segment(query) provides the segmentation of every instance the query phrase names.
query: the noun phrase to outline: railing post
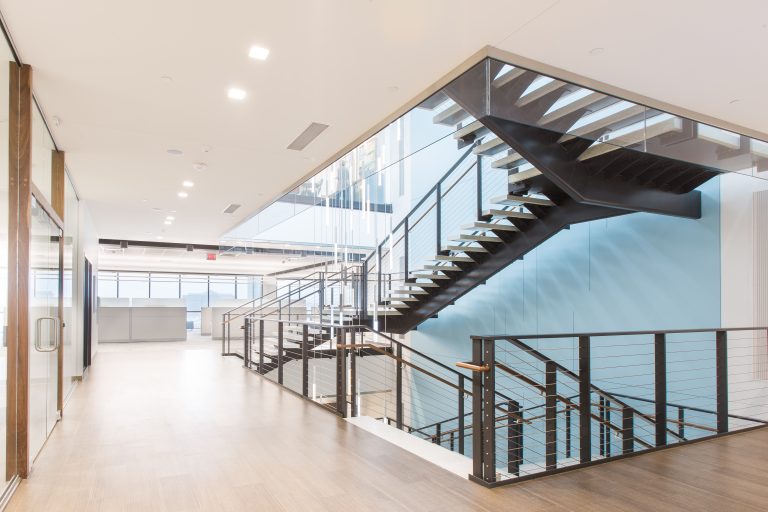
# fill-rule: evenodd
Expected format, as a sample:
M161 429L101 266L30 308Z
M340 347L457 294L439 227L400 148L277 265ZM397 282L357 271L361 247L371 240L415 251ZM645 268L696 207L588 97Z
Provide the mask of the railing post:
M401 362L403 356L402 345L398 344L396 346L396 362L395 360L396 368L396 427L402 430L403 426L403 366Z
M630 453L634 451L634 410L630 407L626 406L622 408L622 454Z
M599 396L598 399L599 432L599 455L603 458L605 455L605 404L604 406L605 401L603 396Z
M472 439L473 477L484 481L483 474L484 461L483 450L483 374L479 372L472 372ZM472 337L472 364L476 366L483 366L483 339Z
M336 372L336 404L338 414L342 417L347 417L346 394L346 350L343 346L344 342L344 329L338 328L336 332L337 337L336 344L336 361L337 365Z
M363 322L367 321L368 317L367 305L368 285L368 260L366 259L363 263L360 280L360 296L361 296L359 301L360 315Z
M483 379L483 388L482 392L483 396L483 451L483 475L486 482L496 482L496 450L495 407L495 339L484 339L482 352L483 364L488 366L489 370L482 373Z
M545 401L546 447L545 451L546 467L547 470L553 470L557 468L557 371L556 364L552 361L547 361L545 368Z
M522 464L522 423L520 420L522 414L520 406L518 402L512 400L508 402L507 434L508 442L507 448L508 456L508 473L519 476L520 465Z
M606 422L604 436L605 434L605 446L606 456L610 458L611 454L611 405L610 401L606 399L604 402L604 418Z
M377 304L382 305L382 265L381 244L377 248L377 256L378 260L377 265L377 284L378 284L376 292L377 294ZM394 235L390 234L390 237Z
M442 424L438 423L435 426L435 435L433 439L433 443L439 445L441 445L441 434L442 434L441 430L441 425Z
M477 219L478 221L482 219L482 212L483 208L482 199L482 155L477 156L476 170L477 198Z
M404 244L404 282L407 282L409 278L409 220L407 216L404 220L404 238L403 236Z
M458 381L459 388L458 395L458 452L463 455L465 452L464 433L465 429L465 413L464 400L465 378L462 374Z
M278 383L282 385L283 383L283 352L284 340L283 333L284 323L279 321L278 326L278 352L277 356L278 374Z
M250 322L248 317L244 317L244 328L243 332L244 336L243 353L243 365L246 369L250 367L249 361L250 355Z
M570 406L566 405L565 414L565 458L570 459L572 455L572 417L571 410Z
M717 407L717 429L718 433L725 433L729 431L728 419L729 415L728 392L728 372L727 349L727 332L722 330L716 332L716 385Z
M227 313L222 316L221 330L222 334L221 351L221 355L223 356L227 355L226 346L226 326L227 318L229 314Z
M579 339L579 418L580 462L586 463L591 461L591 446L592 442L591 429L591 362L590 337L582 335Z
M259 367L258 369L259 373L263 374L264 362L264 326L265 324L264 320L260 320L259 323Z
M309 343L308 338L308 325L304 324L303 326L301 351L302 357L302 395L305 397L309 397L309 382L308 359L308 348Z
M685 409L682 407L678 407L678 435L680 439L684 439L685 435Z
M357 384L356 353L355 349L356 337L356 333L354 329L350 329L350 344L352 347L349 353L350 361L350 381L351 409L351 417L355 417L359 416L357 394ZM362 332L361 337L362 339Z
M439 181L436 186L436 251L436 255L440 254L442 249L441 240L441 216L442 204L441 184Z
M666 335L663 333L656 333L654 337L655 371L655 422L656 446L663 446L667 444L667 381L666 358Z

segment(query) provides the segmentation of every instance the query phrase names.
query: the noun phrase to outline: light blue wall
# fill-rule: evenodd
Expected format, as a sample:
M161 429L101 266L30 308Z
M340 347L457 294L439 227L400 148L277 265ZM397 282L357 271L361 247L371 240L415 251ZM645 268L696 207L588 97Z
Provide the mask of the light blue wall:
M690 328L720 326L720 237L719 182L714 180L701 187L703 212L701 220L693 220L643 213L638 213L576 225L559 233L519 261L511 265L439 313L438 318L425 321L411 334L414 348L445 357L447 361L469 356L470 335L487 334L534 334L588 331Z
M597 331L705 328L720 326L721 299L719 182L715 179L701 187L703 214L699 221L641 213L576 225L557 235L468 294L411 333L412 346L449 364L470 359L470 336L488 334L516 335ZM653 338L593 339L593 382L606 390L653 398ZM670 401L714 410L714 373L710 339L702 346L699 339L671 337L668 352ZM530 344L567 367L577 370L576 341L571 338ZM497 343L497 356L543 383L543 365L510 346ZM497 371L497 386L525 406L535 405L544 399L516 381L505 380ZM435 384L416 374L414 403L428 404L438 393ZM411 423L424 425L440 419L428 414L425 408L413 408ZM579 393L574 383L561 380L558 391L565 395ZM638 421L636 436L650 440L654 431ZM543 436L532 436L529 456L536 457L536 443L543 454ZM714 422L714 416L695 419L704 425ZM704 346L703 352L691 352Z

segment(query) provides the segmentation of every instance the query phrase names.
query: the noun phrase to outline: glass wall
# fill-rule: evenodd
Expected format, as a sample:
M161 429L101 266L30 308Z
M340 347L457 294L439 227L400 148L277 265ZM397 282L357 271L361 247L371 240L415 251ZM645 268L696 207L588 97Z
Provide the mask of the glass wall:
M262 276L155 273L100 271L98 277L98 298L180 298L185 300L187 308L187 320L194 329L200 329L202 309L219 303L237 300L245 301L260 297L262 293Z
M8 481L9 471L6 471L6 447L7 375L8 364L7 355L8 307L8 272L9 268L8 255L9 197L9 152L8 145L9 123L9 67L7 63L13 59L11 53L5 44L0 44L0 52L3 62L0 66L0 323L0 337L2 341L0 345L0 402L2 406L0 410L0 465L3 475L3 480Z
M73 388L78 369L78 358L83 355L78 350L78 345L75 341L75 335L78 331L79 319L78 317L74 291L81 275L77 252L79 235L79 200L69 176L65 176L64 250L63 287L63 321L65 325L62 342L64 354L63 375L63 390L65 398Z

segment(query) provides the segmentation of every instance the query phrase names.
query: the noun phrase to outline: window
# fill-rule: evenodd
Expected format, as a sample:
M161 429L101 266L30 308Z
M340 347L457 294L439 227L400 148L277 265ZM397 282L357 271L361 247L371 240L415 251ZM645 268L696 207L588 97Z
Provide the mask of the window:
M98 297L103 298L118 298L118 276L117 272L100 271L98 274Z
M215 306L217 302L234 300L236 295L235 280L235 276L210 276L209 299L211 304Z
M150 298L180 298L180 276L177 274L154 274L150 274Z
M146 273L119 273L119 298L149 298L149 275Z

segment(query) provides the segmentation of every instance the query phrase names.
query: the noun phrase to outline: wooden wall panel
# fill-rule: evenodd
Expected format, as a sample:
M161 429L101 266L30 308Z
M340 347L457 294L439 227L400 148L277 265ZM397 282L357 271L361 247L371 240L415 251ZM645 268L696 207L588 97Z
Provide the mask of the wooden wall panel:
M54 210L58 215L62 222L62 232L64 231L65 207L65 182L66 178L65 163L65 153L61 151L53 150L52 155L51 183L52 199L51 204ZM57 409L63 417L63 392L64 348L64 330L66 327L63 321L60 323L59 336L60 343L57 353ZM63 297L63 276L61 277L59 291L59 314L63 315L64 304ZM63 268L63 251L64 247L63 238L60 241L60 268Z
M8 477L18 474L23 478L27 477L29 468L28 441L29 356L28 349L29 325L28 320L31 213L31 134L32 112L32 73L29 65L19 66L12 61L10 65L9 114L9 253L7 359L8 363L7 408L7 450L6 473Z

